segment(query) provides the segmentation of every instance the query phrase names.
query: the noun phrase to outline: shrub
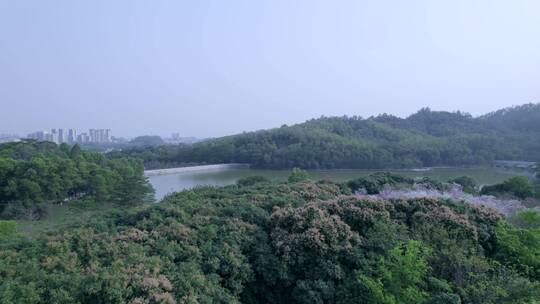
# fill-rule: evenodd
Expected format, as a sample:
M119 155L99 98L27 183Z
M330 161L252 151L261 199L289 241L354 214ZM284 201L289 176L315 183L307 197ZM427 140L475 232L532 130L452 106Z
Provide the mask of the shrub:
M3 238L12 236L16 233L17 229L17 223L14 221L10 221L0 220L0 238Z
M261 183L269 182L269 179L265 178L267 177L260 176L250 176L238 180L237 183L237 185L242 186L251 186L256 184Z
M305 181L310 179L310 176L308 172L304 170L302 170L298 168L294 168L288 178L288 182L292 183L296 182Z
M473 194L476 192L477 183L476 182L473 178L466 176L462 176L450 180L449 183L453 183L461 186L464 192L470 193Z
M511 178L500 184L493 185L482 188L481 194L486 195L511 195L521 199L524 199L529 197L533 197L535 193L533 184L529 180L526 176L517 176Z

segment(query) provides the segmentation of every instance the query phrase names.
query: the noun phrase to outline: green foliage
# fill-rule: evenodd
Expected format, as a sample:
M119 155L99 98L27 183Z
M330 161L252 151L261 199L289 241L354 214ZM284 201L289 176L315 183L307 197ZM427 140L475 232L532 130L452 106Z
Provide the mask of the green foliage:
M516 269L524 275L537 281L540 280L540 228L526 229L513 227L507 224L499 224L496 229L497 252L495 257L503 263ZM538 217L535 215L533 226L538 226ZM528 220L530 219L530 213L523 216Z
M429 247L424 246L420 241L408 241L410 242L398 246L389 251L387 259L383 260L379 263L380 278L370 278L359 273L358 279L361 284L365 284L369 290L372 296L371 303L398 304L411 304L424 303L429 297L429 293L425 290L427 285L426 282L427 276L430 269L427 259L432 253Z
M435 296L426 303L431 304L461 304L462 302L458 294L452 294L444 293Z
M190 146L183 144L179 144L174 146L165 145L159 146L133 146L122 147L120 152L119 150L107 153L107 156L112 159L130 157L143 160L145 169L154 169L169 168L173 167L190 166L205 162L207 161L191 160L184 156L185 152L190 149Z
M56 231L37 235L33 239L15 238L9 241L0 240L0 303L303 303L339 304L352 303L420 303L441 304L472 303L477 304L532 303L540 297L540 284L534 274L535 260L532 234L536 228L519 228L508 225L495 211L443 200L427 199L385 200L363 199L350 195L350 190L332 182L275 182L248 179L245 183L220 188L200 187L167 196L161 203L137 208L123 208Z
M448 189L449 185L433 179L426 177L414 179L386 172L380 172L348 181L345 185L353 192L359 191L368 194L377 194L386 188L409 188L416 185L428 189L432 189L442 191Z
M293 168L292 172L291 173L288 178L288 181L292 183L296 182L305 181L310 179L310 176L308 172L300 169L298 168Z
M523 198L532 197L534 193L534 188L532 184L527 177L521 176L513 177L507 180L503 183L505 190L509 191L519 198Z
M431 250L420 242L416 241L409 241L408 243L390 250L387 262L382 265L382 279L386 289L390 295L400 302L405 303L420 303L424 301L428 298L428 293L422 290L427 274L430 268L426 260L431 254Z
M472 178L467 176L461 176L463 177L458 177L453 179L449 181L449 183L453 183L459 185L463 188L463 191L469 193L473 194L476 193L477 182Z
M0 145L0 180L0 217L7 218L27 217L32 218L39 218L44 216L44 204L69 202L85 198L90 198L100 201L112 201L120 203L139 203L150 200L154 191L143 174L144 169L141 161L133 159L109 159L98 153L84 152L76 145L69 149L66 145L60 146L35 142L23 142Z
M17 223L14 221L10 221L0 220L0 239L10 237L16 234L17 230Z
M254 185L258 183L262 183L269 182L269 181L266 177L260 176L251 176L249 177L243 178L238 180L237 183L240 186L250 186Z
M395 187L401 184L411 185L414 183L414 179L407 178L402 176L389 173L377 173L369 176L363 177L347 182L347 186L354 192L361 190L366 191L367 194L378 194L385 187Z
M530 209L528 210L522 211L511 217L510 220L513 225L520 228L533 229L540 229L540 212L536 210L532 210Z
M162 145L165 143L161 137L157 136L146 135L144 136L139 136L131 140L130 143L134 145L143 146L157 146Z
M482 189L481 194L494 195L511 195L523 199L535 196L535 190L534 185L530 182L528 178L524 176L517 176L510 178L501 184L498 184L490 186L486 186Z
M74 144L76 145L73 145L70 151L70 158L73 159L77 159L81 154L81 149L79 145L78 144Z
M146 167L162 167L193 163L247 163L257 168L289 169L295 167L307 169L356 168L363 169L404 168L490 164L497 159L529 160L536 161L540 160L540 118L540 103L507 109L476 118L461 112L436 112L426 108L404 119L388 115L382 115L365 119L358 117L323 117L300 124L262 131L252 132L208 140L191 145L169 146L127 149L113 154L110 157L134 156L143 158Z

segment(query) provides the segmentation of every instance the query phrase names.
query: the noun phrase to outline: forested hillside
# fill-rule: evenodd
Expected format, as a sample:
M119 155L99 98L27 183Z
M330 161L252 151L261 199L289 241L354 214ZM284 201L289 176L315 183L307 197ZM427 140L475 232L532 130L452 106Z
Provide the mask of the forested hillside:
M502 110L478 117L459 112L436 112L426 108L404 119L388 115L382 115L365 119L358 117L323 117L311 120L301 124L213 139L189 146L142 148L113 153L111 157L121 157L127 155L142 157L147 168L153 168L179 165L189 163L248 163L258 168L289 168L296 167L316 169L321 168L397 168L439 166L454 166L487 164L497 159L540 161L540 104L528 104Z
M102 154L83 151L76 145L71 147L65 144L59 146L53 143L28 141L0 145L0 218L39 218L45 215L45 205L72 202L79 200L87 200L125 204L139 203L152 199L152 189L143 174L144 169L141 160L130 158L109 159Z
M19 235L13 222L0 222L0 303L276 303L459 304L537 303L540 295L540 215L533 211L518 213L510 222L494 210L451 199L423 198L385 198L381 191L389 187L422 187L426 189L443 189L449 185L426 180L416 181L401 177L382 174L342 184L308 181L304 172L296 170L286 182L270 182L260 178L249 178L223 188L202 187L170 195L162 203L137 211L123 209L83 224L78 224L31 240ZM378 197L352 192L356 189L382 195Z

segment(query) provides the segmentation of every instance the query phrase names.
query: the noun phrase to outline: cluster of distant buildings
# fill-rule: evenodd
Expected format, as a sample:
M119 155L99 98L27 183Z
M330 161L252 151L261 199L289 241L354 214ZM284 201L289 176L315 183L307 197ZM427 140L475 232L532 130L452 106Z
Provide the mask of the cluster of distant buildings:
M128 144L130 139L112 136L110 129L90 129L86 132L80 132L76 129L72 128L68 129L60 128L58 129L54 129L34 132L27 135L26 138L41 141L46 141L53 142L57 144L67 143L68 144L73 144L77 143L82 144ZM192 144L204 140L203 138L181 136L181 133L174 133L169 137L162 138L166 144ZM24 139L24 137L16 134L0 133L0 143L11 142L16 142Z
M196 137L183 137L179 134L181 133L172 133L171 137L169 138L163 138L164 141L169 144L177 144L181 143L188 144L192 144L200 141L202 140Z
M7 134L1 133L0 136L0 143L11 142L19 141L19 136L15 134Z
M83 144L90 143L97 143L99 144L112 142L110 134L110 129L90 129L88 132L78 133L77 129L61 129L51 129L49 133L49 131L39 131L29 134L27 138L36 140L41 141L48 141L53 142L59 144L66 143L70 144L79 143Z

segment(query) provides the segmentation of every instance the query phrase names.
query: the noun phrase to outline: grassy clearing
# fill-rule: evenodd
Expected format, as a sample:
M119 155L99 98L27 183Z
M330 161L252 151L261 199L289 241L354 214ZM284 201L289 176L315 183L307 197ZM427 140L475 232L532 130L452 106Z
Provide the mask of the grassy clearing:
M28 236L34 236L41 232L51 231L72 224L84 222L94 217L99 216L103 213L120 206L110 203L98 203L85 201L85 202L76 201L68 204L51 204L47 206L48 214L46 218L38 220L17 220L17 231Z

